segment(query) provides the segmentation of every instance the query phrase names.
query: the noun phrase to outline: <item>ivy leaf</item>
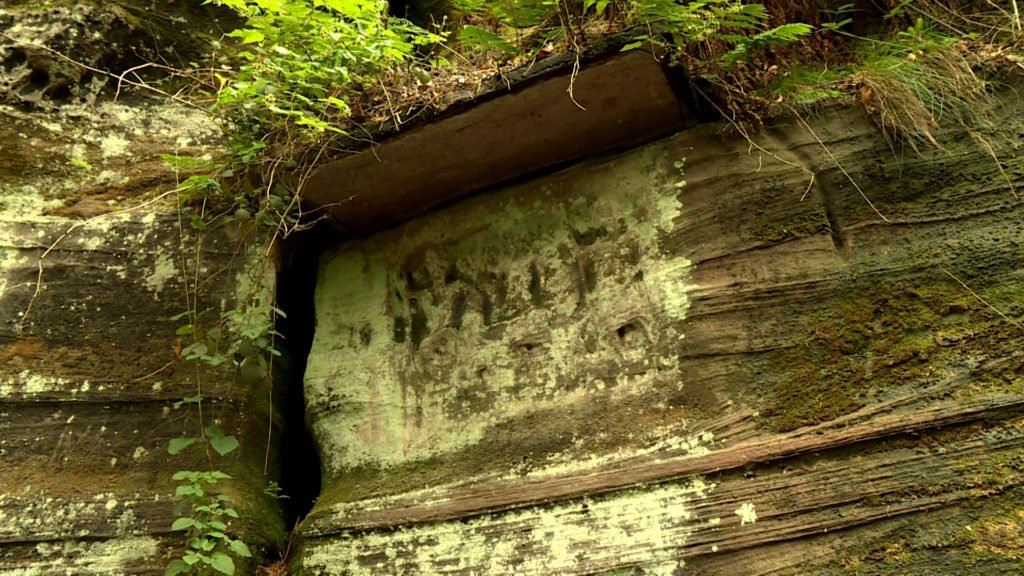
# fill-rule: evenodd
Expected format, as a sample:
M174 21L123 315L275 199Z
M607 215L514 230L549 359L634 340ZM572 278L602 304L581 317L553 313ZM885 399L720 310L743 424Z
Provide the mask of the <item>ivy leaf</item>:
M199 359L200 358L208 353L208 348L206 344L202 342L195 342L182 350L181 355L189 360Z
M205 492L201 488L194 484L188 485L181 485L176 488L175 495L178 499L185 496L196 496L201 497L205 495Z
M211 559L210 566L219 572L228 576L233 576L235 572L235 568L233 560L229 556L222 552L213 552Z
M262 32L252 29L237 29L227 34L227 36L239 38L243 44L249 44L262 42L267 37Z
M180 559L176 559L169 564L163 576L175 576L187 573L189 569L189 565Z
M168 450L168 454L175 455L195 443L199 439L194 437L187 437L185 438L174 438L169 441Z
M235 436L231 435L232 436L225 436L211 439L211 445L219 455L223 456L233 451L238 448L239 443Z
M187 517L182 517L184 518L179 518L174 521L171 527L172 531L184 530L191 527L195 525L195 520Z
M252 555L246 544L240 540L231 540L229 543L229 548L238 556L247 558L252 556Z
M219 455L223 456L233 451L238 448L239 443L236 437L232 435L225 435L217 426L208 426L205 430L210 439L210 443L213 448Z

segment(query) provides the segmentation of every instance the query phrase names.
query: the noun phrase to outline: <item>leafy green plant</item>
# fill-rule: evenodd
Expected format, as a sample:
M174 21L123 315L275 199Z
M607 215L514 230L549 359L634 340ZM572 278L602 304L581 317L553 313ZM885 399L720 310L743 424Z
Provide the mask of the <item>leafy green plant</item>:
M281 179L282 172L299 169L297 156L344 133L352 99L384 79L404 73L403 65L414 57L417 47L444 40L403 20L388 18L386 0L205 0L234 10L245 18L244 26L226 35L233 48L233 63L211 70L217 92L211 111L230 140L224 156L210 159L168 155L162 159L183 176L176 192L191 227L199 234L217 219L228 218L253 225L270 240L302 226L302 215L295 194L302 181ZM244 542L229 535L227 519L239 517L224 495L211 493L211 487L230 476L215 468L214 454L224 456L239 448L239 439L204 421L202 384L197 380L197 392L175 404L195 408L199 416L198 434L171 439L167 451L174 456L201 446L213 469L207 471L179 470L174 476L180 515L171 528L187 532L184 555L170 563L166 574L234 574L234 558L251 556ZM285 314L266 301L258 285L251 300L224 312L212 324L201 322L204 312L193 308L172 319L180 323L175 334L186 342L179 351L182 358L213 369L234 364L236 375L264 378L270 371L269 359L281 354L274 346L274 321ZM189 293L187 300L193 304L200 299Z
M244 558L251 557L251 553L243 540L230 536L227 520L240 518L238 512L232 507L228 496L214 493L211 488L222 480L230 479L230 475L218 470L200 471L180 470L171 477L179 483L175 491L177 517L170 528L174 531L186 531L186 548L181 557L171 561L164 576L184 574L202 575L216 573L231 575L235 573L235 563L230 554ZM231 453L240 446L235 435L226 435L216 424L203 427L201 436L172 438L167 446L168 454L177 455L193 445L205 445L221 456ZM201 405L204 396L197 394L183 399L175 405Z
M753 49L768 46L774 44L786 44L796 42L803 36L810 34L814 30L811 26L801 23L787 23L758 33L751 37L736 37L734 48L722 56L722 61L726 66L733 65L743 59L747 58Z
M764 5L756 3L746 4L736 0L706 0L682 4L669 0L632 0L628 16L631 21L644 25L652 33L640 38L647 41L658 41L660 37L667 36L675 47L684 47L688 44L716 39L729 43L748 38L741 32L757 30L762 27L767 18L767 12Z
M247 559L253 555L244 541L229 536L227 520L240 518L238 512L232 507L228 496L214 493L212 489L219 481L230 479L229 475L219 471L183 471L175 472L173 479L180 482L174 495L179 504L179 515L187 511L172 523L172 530L186 532L187 547L182 557L172 561L165 572L165 576L188 574L204 575L218 573L231 576L237 571L232 555Z
M271 497L275 499L281 500L290 498L291 497L283 493L283 490L279 483L275 481L269 481L264 488L264 493Z
M238 448L239 444L237 438L232 435L226 435L215 425L207 426L203 429L204 435L199 437L183 437L171 439L168 446L168 453L172 455L178 454L190 446L199 442L206 441L215 452L222 456L226 455ZM197 403L201 402L202 398L193 396L183 400L183 402Z
M717 42L727 64L735 63L757 48L773 44L793 42L812 31L807 24L789 23L765 30L768 14L764 4L743 2L739 0L705 0L682 3L672 0L551 0L480 2L473 0L456 1L457 7L477 16L477 20L500 23L495 29L486 30L474 24L464 27L459 40L473 48L498 49L510 54L530 52L538 47L527 45L531 42L548 42L559 37L578 51L586 40L585 33L596 22L605 22L604 31L628 30L637 31L622 50L632 50L648 44L656 44L682 52L699 43ZM503 28L525 29L546 27L548 31L523 35L506 33ZM527 44L512 44L513 35Z
M273 339L283 337L274 328L275 319L287 317L284 312L271 304L263 302L259 297L254 297L251 302L225 311L216 325L204 331L198 325L199 314L189 310L175 316L173 320L189 319L188 323L181 325L175 333L181 337L193 337L193 342L181 349L181 356L187 360L199 361L213 367L219 366L231 359L238 367L246 362L259 364L262 370L267 370L266 355L277 356L282 354L273 345Z
M844 4L833 10L823 10L824 13L833 17L833 20L821 23L821 28L829 31L838 32L853 22L853 18L849 15L857 11L855 4Z
M235 55L243 62L234 78L222 78L217 107L224 114L239 114L240 135L256 134L262 136L279 129L290 128L309 139L327 132L342 132L335 121L349 114L348 95L364 83L376 81L376 76L413 57L416 47L440 41L442 37L419 28L404 20L387 18L387 3L379 0L206 0L233 9L247 18L245 26L227 35L241 42L244 48Z
M812 105L820 101L839 98L848 94L843 88L844 84L848 84L851 73L849 69L836 68L830 69L822 69L817 67L801 66L792 66L774 79L768 87L766 93L771 100L779 100L798 105Z
M585 12L593 8L595 14L599 16L602 15L611 3L611 0L583 0L583 11Z

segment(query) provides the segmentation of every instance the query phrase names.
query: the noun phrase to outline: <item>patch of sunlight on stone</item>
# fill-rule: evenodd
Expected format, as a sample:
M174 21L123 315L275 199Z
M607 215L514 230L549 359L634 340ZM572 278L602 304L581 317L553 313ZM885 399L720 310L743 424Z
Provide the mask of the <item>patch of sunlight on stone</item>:
M536 478L576 474L621 462L630 461L640 457L662 454L697 456L710 453L709 445L714 441L713 432L705 431L682 437L660 434L655 431L649 434L654 437L662 437L662 439L642 448L617 450L611 453L600 455L578 456L571 450L549 456L546 462L526 473L526 477ZM521 475L513 473L505 476L507 478L519 477Z
M651 566L656 570L678 565L672 556L692 532L693 509L715 486L696 476L685 482L633 489L593 498L580 499L549 506L489 515L466 520L419 525L385 533L365 533L329 542L311 544L304 567L320 574L345 574L363 576L391 573L433 575L441 565L450 570L481 574L516 574L520 576L540 576L577 573L581 562L610 569L620 566Z

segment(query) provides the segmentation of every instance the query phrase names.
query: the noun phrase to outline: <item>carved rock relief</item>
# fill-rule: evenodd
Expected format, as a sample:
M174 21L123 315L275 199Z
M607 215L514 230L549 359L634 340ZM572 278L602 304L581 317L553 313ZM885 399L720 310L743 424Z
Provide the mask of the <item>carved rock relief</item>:
M670 230L679 211L680 174L662 149L647 147L603 164L583 165L564 172L466 201L369 239L344 245L323 260L317 295L317 332L306 377L307 404L328 472L366 465L381 467L424 459L482 441L491 425L540 409L595 396L629 395L677 365L673 351L684 338L677 325L686 315L689 261L663 255L658 238Z

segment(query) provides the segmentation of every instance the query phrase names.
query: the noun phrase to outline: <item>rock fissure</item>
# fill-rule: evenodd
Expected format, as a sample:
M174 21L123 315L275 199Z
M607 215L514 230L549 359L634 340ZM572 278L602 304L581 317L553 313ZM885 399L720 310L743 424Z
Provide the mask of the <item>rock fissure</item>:
M296 526L313 507L320 494L321 486L321 470L320 457L309 429L303 386L303 380L316 322L313 301L320 255L326 233L315 231L295 236L284 244L277 279L276 298L278 308L284 313L277 318L276 329L282 336L281 346L283 353L281 360L274 365L274 382L282 389L274 395L280 399L279 411L282 422L280 429L278 465L280 469L281 509L286 527Z

